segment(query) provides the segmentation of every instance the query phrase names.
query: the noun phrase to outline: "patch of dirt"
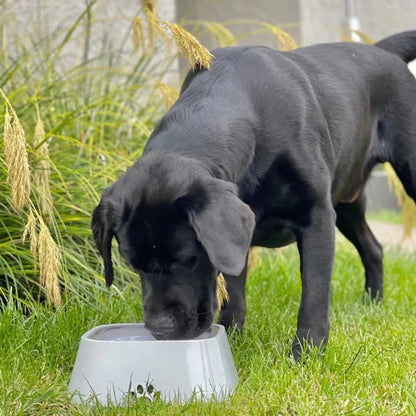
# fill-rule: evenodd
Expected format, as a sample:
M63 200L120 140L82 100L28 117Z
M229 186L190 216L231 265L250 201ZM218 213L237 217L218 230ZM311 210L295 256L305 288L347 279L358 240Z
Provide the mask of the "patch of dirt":
M381 222L373 221L368 221L369 226L379 242L382 244L383 248L391 248L398 249L404 252L416 252L416 227L412 232L411 236L404 239L403 236L403 228L401 225L389 224Z

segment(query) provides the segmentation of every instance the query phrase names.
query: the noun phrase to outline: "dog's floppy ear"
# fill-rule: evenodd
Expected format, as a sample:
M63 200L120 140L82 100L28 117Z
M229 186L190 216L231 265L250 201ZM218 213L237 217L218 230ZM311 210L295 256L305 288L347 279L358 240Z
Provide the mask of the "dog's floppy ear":
M113 281L113 271L111 247L112 239L114 235L113 212L113 207L109 200L103 196L99 204L95 209L92 216L92 221L91 225L95 242L100 253L103 259L104 265L106 285L110 287Z
M204 184L203 189L206 197L202 209L189 210L190 221L197 234L199 240L207 252L211 262L218 270L226 274L235 275L239 275L244 267L255 224L255 220L254 215L248 205L243 202L237 197L234 185L228 182L217 179L213 179Z

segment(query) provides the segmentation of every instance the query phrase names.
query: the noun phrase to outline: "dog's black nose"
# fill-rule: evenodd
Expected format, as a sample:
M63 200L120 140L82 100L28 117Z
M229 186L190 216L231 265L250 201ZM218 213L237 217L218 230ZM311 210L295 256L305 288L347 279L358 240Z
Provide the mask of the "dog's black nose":
M166 315L162 314L149 315L151 316L146 317L145 322L145 326L152 334L155 338L160 339L165 339L174 338L175 328L174 322L172 318Z

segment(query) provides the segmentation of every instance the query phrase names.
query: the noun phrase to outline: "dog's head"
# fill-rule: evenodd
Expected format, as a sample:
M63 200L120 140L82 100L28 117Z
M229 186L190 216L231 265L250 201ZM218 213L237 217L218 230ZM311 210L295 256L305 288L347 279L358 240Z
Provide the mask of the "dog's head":
M243 270L254 226L254 213L237 197L235 186L228 182L214 178L196 162L182 157L162 156L155 157L150 154L143 157L115 183L104 191L100 203L94 211L92 221L93 235L104 261L106 284L111 285L113 281L113 270L111 256L111 243L113 236L117 240L121 256L140 274L142 285L143 305L146 326L158 339L180 339L197 337L211 325L217 308L216 291L216 278L219 272L236 276Z

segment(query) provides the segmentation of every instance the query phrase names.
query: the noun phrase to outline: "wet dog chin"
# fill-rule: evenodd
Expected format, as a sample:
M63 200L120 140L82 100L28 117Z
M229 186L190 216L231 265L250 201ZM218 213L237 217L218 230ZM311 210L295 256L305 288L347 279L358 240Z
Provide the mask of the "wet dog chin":
M193 329L188 329L184 331L176 331L178 330L170 331L154 331L150 330L151 334L158 340L184 340L193 339L199 336L207 330L211 325L207 324L202 327L197 327Z

